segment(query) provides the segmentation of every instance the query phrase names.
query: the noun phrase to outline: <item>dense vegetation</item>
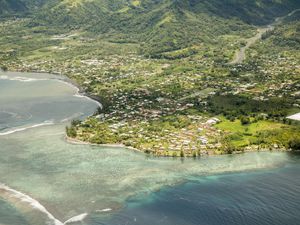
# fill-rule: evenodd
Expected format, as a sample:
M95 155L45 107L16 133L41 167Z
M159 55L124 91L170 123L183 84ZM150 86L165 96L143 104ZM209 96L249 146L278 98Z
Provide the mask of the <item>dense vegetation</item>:
M5 14L17 13L20 15L31 10L35 12L29 16L33 18L27 26L32 27L42 26L52 27L57 30L71 31L80 29L99 34L104 35L114 42L119 42L127 43L136 42L141 43L141 52L152 57L163 57L165 52L178 50L202 43L206 43L215 44L217 40L214 37L231 33L238 35L250 29L252 25L260 25L269 23L276 17L287 14L290 11L300 5L299 1L295 0L286 0L282 1L274 0L255 0L250 1L236 0L216 0L206 1L184 0L113 0L94 0L90 1L80 0L73 1L69 0L15 0L11 1L3 0L0 3L1 8L0 15ZM183 56L188 56L194 52L183 53Z
M299 0L206 0L202 1L188 0L53 0L44 1L16 0L16 3L1 0L0 4L2 21L0 25L0 43L0 62L2 70L39 71L63 74L78 82L84 91L100 100L104 107L84 122L74 121L66 130L69 137L100 144L109 143L120 143L157 155L176 156L231 153L252 149L297 149L299 140L299 123L285 118L289 115L299 112L300 102L300 70L299 40L300 34L299 11L285 17L275 24L275 28L263 34L262 39L248 49L246 60L239 64L230 64L236 51L247 43L248 39L255 35L258 27L273 22L276 17L283 16L300 7Z
M28 16L30 15L45 4L45 3L50 1L44 0L0 0L0 18L4 19L7 18L16 17L14 16L21 17Z
M279 120L286 121L285 119L290 112L289 111L293 104L293 99L273 97L265 101L261 101L253 99L249 97L241 95L237 96L231 94L226 96L214 96L208 99L208 107L210 112L214 114L222 114L228 118L228 119L233 120L241 116L264 117L263 113L267 119L268 118L275 120Z

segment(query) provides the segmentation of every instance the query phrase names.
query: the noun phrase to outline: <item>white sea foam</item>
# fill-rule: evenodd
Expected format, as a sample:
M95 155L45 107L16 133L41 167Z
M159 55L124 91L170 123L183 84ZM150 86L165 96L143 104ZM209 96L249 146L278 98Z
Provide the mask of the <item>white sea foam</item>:
M23 193L13 189L3 184L0 184L0 190L6 191L6 192L10 194L10 196L17 199L29 204L32 208L37 210L41 212L47 216L53 223L55 225L63 225L65 224L55 218L47 209L36 200L27 195Z
M24 131L30 129L39 127L43 126L47 126L52 125L55 123L52 121L44 121L43 123L37 124L31 126L18 128L4 132L0 133L0 136L3 136L12 134L18 132Z
M48 79L40 79L36 78L20 77L10 77L5 75L1 75L3 76L0 76L0 79L3 80L17 81L24 82L32 82L41 81L50 80Z
M64 225L70 223L79 222L84 220L88 215L87 213L84 213L73 217L64 222L62 222L56 218L39 202L28 195L25 194L19 191L13 189L5 185L0 183L0 190L5 192L10 196L8 197L13 198L21 201L27 204L33 209L37 210L42 213L46 215L48 218L53 224L54 225Z
M79 89L79 88L71 83L61 79L53 78L55 79L52 79L56 81L64 84L75 89L76 89L77 92L81 91Z
M81 214L77 216L75 216L64 222L64 224L72 223L77 222L79 222L85 219L88 215L87 213L82 213L84 214Z
M95 211L97 212L108 212L113 210L110 208L105 208L107 209L97 210Z
M83 95L80 94L80 89L76 86L71 83L61 79L57 78L44 78L46 79L41 78L37 78L21 77L20 76L16 77L10 77L6 75L1 75L0 78L0 80L20 81L21 82L32 82L41 81L50 80L54 80L58 82L62 83L71 87L75 89L76 90L76 94L74 94L74 97L84 98L90 101L95 102L98 106L102 108L102 104L95 100L87 96Z
M4 113L9 115L13 117L17 117L19 115L17 113L6 111L0 111L0 113Z
M76 90L76 94L72 95L75 97L80 98L84 98L95 103L101 108L103 107L101 103L87 96L80 94L80 89L76 86L71 83L68 82L60 79L54 79L57 81L65 84L75 89Z
M84 98L97 104L98 106L98 107L102 108L103 107L101 103L87 96L79 94L79 92L78 92L72 96L79 98Z
M63 119L59 122L66 122L70 121L75 118L77 118L85 114L83 113L76 113L71 116Z

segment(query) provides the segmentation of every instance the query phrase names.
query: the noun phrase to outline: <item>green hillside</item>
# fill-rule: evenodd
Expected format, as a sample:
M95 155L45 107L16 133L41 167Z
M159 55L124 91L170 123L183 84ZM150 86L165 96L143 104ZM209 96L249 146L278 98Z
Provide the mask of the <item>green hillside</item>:
M259 25L270 23L274 18L285 14L295 8L300 7L300 2L296 0L212 0L199 1L193 0L80 0L0 0L0 15L4 16L17 14L21 15L25 13L32 18L28 26L33 27L43 26L50 27L59 30L61 29L70 31L79 29L107 36L114 42L137 42L142 45L141 52L152 57L162 57L164 52L172 51L188 47L202 43L207 43L214 44L217 36L228 34L239 34L249 29L254 25Z
M27 11L27 8L25 4L20 0L0 0L0 17L13 14L19 12L23 12Z
M188 47L196 44L210 42L212 44L216 36L233 33L239 33L253 25L259 25L270 23L274 18L285 14L296 7L300 6L299 1L295 0L272 1L268 0L244 1L246 0L218 0L206 1L184 0L166 0L162 1L156 0L116 0L112 1L104 0L78 0L74 1L66 0L61 1L51 0L38 13L34 15L32 26L42 25L62 28L70 30L82 29L91 32L99 34L111 35L112 41L119 42L140 42L143 46L142 52L153 57L160 57L161 53Z
M31 16L46 3L48 3L52 0L0 0L0 18L10 18L15 16L22 17L27 16Z

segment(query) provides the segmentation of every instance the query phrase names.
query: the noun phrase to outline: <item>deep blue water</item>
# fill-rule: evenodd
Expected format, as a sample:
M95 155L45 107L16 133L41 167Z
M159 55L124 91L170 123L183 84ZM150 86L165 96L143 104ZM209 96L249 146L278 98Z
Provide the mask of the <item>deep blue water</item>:
M254 172L250 172L220 175L204 177L174 187L170 187L154 193L148 196L143 196L128 200L127 207L111 217L106 219L101 219L96 217L90 217L88 224L91 225L101 224L110 225L300 225L300 157L291 155L291 162L283 168Z

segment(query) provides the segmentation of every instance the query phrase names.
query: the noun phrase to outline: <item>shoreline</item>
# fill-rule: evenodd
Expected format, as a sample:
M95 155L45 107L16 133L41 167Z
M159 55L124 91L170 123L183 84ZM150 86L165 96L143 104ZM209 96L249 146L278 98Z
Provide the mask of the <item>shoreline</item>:
M81 141L75 138L68 137L66 134L63 139L68 143L70 144L79 145L86 145L102 147L122 148L123 148L145 154L144 152L136 148L124 145L125 144L117 144L119 143L111 144L98 144L85 141Z
M85 91L84 90L76 81L71 79L65 75L59 74L52 74L54 75L58 75L62 77L64 82L65 82L73 86L78 89L78 93L77 94L81 95L81 96L89 98L91 100L96 101L99 106L99 107L103 108L103 105L102 105L100 97L90 94Z
M247 153L252 152L265 152L270 151L270 152L274 151L281 152L292 152L288 149L284 149L274 148L275 149L267 148L261 148L258 146L254 146L251 148L251 146L247 146L244 148L250 147L251 150L247 149L230 153L216 153L215 150L211 151L206 151L206 153L202 153L196 156L190 155L186 155L186 153L183 157L179 155L175 156L161 154L147 153L139 149L119 143L103 144L98 144L79 140L75 138L71 138L65 135L64 139L67 143L79 145L86 145L104 147L123 148L137 152L142 153L149 156L168 158L193 158L209 156L232 155ZM56 78L51 78L48 80L57 80L58 82L62 82L75 88L76 88L78 97L84 97L89 99L97 103L99 107L103 107L98 97L90 94L84 91L82 87L75 81L71 79L65 75L57 73L51 73L35 71L34 72L28 71L25 72L21 71L2 71L0 72L7 73L13 72L22 73L47 74L57 76Z
M66 134L63 139L67 143L75 145L85 145L102 147L121 148L125 148L125 149L134 151L140 153L144 154L146 156L150 156L162 158L193 158L206 157L217 156L234 155L238 155L247 153L262 152L293 152L289 149L276 149L260 148L262 149L256 148L258 149L253 148L252 150L247 150L236 152L232 152L231 154L227 153L223 154L217 154L214 152L208 152L207 154L199 155L195 157L194 156L186 155L183 157L179 156L175 156L157 155L149 153L148 154L136 148L130 146L126 146L123 144L117 144L119 143L111 144L98 144L85 141L77 140L79 139L68 137Z
M93 101L97 102L98 106L102 108L103 106L99 97L88 93L74 80L73 80L67 76L60 73L53 73L42 71L28 71L14 70L4 71L0 69L0 72L5 73L25 73L40 74L44 74L56 76L56 78L51 78L48 80L57 80L57 81L66 83L71 86L77 89L77 94L83 97L86 97Z

